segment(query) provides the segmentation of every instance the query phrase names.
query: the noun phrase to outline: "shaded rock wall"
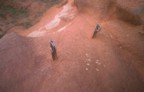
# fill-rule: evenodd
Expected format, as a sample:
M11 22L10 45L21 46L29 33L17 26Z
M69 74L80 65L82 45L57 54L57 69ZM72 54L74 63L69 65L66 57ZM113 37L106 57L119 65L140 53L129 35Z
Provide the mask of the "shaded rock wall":
M142 2L144 5L144 2L141 0L133 1L135 0L122 0L124 1L118 0L74 0L74 4L78 7L79 12L86 12L90 11L94 14L97 15L104 20L107 19L111 19L116 18L125 22L128 23L135 25L141 25L142 23L141 17L140 17L139 13L133 12L138 7L141 5L142 7Z

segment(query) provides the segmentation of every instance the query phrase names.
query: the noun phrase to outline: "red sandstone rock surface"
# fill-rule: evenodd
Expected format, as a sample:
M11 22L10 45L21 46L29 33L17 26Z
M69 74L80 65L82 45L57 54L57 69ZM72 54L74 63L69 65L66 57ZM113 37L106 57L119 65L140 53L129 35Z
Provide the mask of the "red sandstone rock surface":
M143 15L142 10L138 13L133 12L136 8L141 9L140 5L143 3L143 0L131 0L131 2L127 2L118 0L116 4L112 4L110 11L106 8L102 8L109 3L108 0L75 0L74 4L72 0L69 0L67 4L62 7L53 7L46 12L42 18L41 21L27 30L21 31L18 29L13 29L13 31L6 34L0 41L0 92L144 92L144 47L144 37L143 32L144 32L142 24L143 19ZM117 3L121 6L122 11L131 12L127 14L129 14L135 17L135 15L140 17L140 21L136 19L141 24L136 25L128 21L123 20L123 17L119 19L116 6L117 6ZM55 41L58 57L57 61L52 61L50 50L49 42L52 38ZM94 39L91 38L94 30L97 23L98 23L102 26L102 30L98 33ZM83 8L82 3L85 3L84 6L90 5L90 9L89 7L82 11L76 8ZM92 5L97 6L98 3L102 7L97 7L98 12L95 11L95 9L91 10ZM134 10L130 7L133 6ZM122 4L123 2L128 4Z

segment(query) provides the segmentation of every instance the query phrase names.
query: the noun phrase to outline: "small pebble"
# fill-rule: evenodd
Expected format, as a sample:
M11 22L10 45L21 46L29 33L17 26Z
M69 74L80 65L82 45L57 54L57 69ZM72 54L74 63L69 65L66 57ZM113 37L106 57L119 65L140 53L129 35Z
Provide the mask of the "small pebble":
M87 52L85 55L88 57L88 56Z
M99 71L98 67L97 69L96 67L96 71Z
M88 71L88 68L86 68L86 71Z
M90 64L88 63L85 65L90 66Z
M129 37L128 33L126 36Z
M91 61L91 59L88 59L88 61Z
M105 65L102 66L107 67Z
M99 62L99 60L96 60L96 62Z
M96 63L99 65L101 65L101 63Z

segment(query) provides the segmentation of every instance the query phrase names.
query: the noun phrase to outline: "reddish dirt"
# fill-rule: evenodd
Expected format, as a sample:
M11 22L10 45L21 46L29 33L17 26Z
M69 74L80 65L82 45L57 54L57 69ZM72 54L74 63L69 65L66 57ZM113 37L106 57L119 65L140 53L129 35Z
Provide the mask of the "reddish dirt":
M71 19L69 19L70 15L65 15L62 19L57 26L51 29L46 26L54 19L54 16L64 9L62 8L54 7L47 11L47 12L38 24L35 25L26 31L21 32L16 29L13 30L16 32L11 32L5 35L0 41L0 80L0 92L144 92L144 52L144 35L140 32L143 32L142 26L134 26L121 21L116 19L105 21L98 19L100 17L93 17L88 14L84 13L79 13L76 11L76 7L72 6L71 13L75 16ZM52 61L49 44L50 39L54 39L57 48L58 60ZM102 30L98 33L94 39L91 39L96 23L101 24ZM64 19L68 19L68 21Z

